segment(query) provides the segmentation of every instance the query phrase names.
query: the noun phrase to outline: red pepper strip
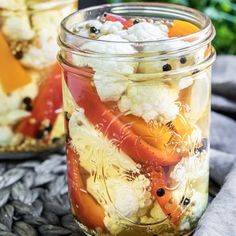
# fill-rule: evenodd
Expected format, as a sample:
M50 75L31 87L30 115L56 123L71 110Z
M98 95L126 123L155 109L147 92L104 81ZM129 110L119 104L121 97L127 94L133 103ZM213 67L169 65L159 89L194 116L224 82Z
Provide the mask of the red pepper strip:
M96 201L87 191L85 187L80 173L79 162L79 156L67 145L67 164L68 182L70 199L73 209L75 215L78 220L89 228L93 229L100 228L104 229L104 225L103 220L105 215L103 209Z
M133 26L133 22L129 20L127 20L124 18L123 18L120 16L112 14L108 13L110 14L106 14L105 19L105 21L110 21L114 22L118 21L122 23L124 27L123 28L123 29L127 29L132 26Z
M126 22L122 22L123 26L124 26L123 29L127 29L133 26L134 25L132 21L124 21Z
M31 115L25 118L18 126L17 131L27 136L35 138L38 132L42 121L46 119L50 121L51 125L53 126L60 110L62 106L62 96L61 73L61 67L57 64L53 68L49 78L45 80L43 84L41 85L39 93L35 100L33 104L33 109Z
M146 168L144 167L145 174L146 173L148 173L148 177L151 182L152 195L157 199L157 201L164 212L172 223L176 225L179 223L180 218L182 214L182 211L180 207L177 203L173 201L171 192L168 188L166 182L166 175L164 171L163 167L159 166L154 163L149 163L149 164Z
M111 21L115 22L118 21L122 23L126 21L126 19L118 15L113 14L109 13L106 13L105 20L107 21Z
M149 163L147 162L157 163L162 166L166 166L173 165L180 161L180 156L176 154L170 155L166 155L154 147L145 142L141 137L136 135L129 127L123 123L109 110L106 107L101 101L95 90L92 86L90 80L79 77L77 75L67 72L65 75L66 81L70 91L75 100L81 108L83 108L86 116L91 123L101 131L103 132L104 136L108 138L114 144L123 151L129 156L136 162L142 164Z

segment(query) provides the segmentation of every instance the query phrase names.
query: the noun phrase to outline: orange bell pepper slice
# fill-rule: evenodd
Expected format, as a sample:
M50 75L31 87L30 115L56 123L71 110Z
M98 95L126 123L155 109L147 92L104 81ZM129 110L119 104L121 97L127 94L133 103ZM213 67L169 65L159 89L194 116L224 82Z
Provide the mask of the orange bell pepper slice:
M173 22L173 26L170 26L169 29L169 34L168 32L169 37L179 37L188 35L199 31L199 28L195 25L189 22L180 20L174 20Z
M10 93L19 88L22 87L31 82L31 78L30 77L21 65L19 61L13 56L11 51L6 40L5 39L2 33L0 31L0 82L4 92L6 93Z
M138 117L131 115L127 115L125 116L120 116L120 120L127 124L130 124L131 126L130 128L138 135L139 135L148 143L160 150L165 150L166 148L165 146L171 138L172 136L172 131L165 125L155 122L148 124L142 119Z
M79 165L79 155L74 152L71 147L67 146L67 167L69 192L71 204L75 215L78 220L89 228L94 229L99 228L104 229L104 225L103 220L105 215L103 209L96 201L87 191L82 180Z
M177 154L169 155L166 154L154 147L149 144L145 141L138 135L137 135L122 122L120 121L118 117L109 110L101 101L97 93L91 84L91 80L87 79L70 72L66 72L65 77L67 84L72 95L79 106L84 109L85 114L89 121L103 133L105 137L112 141L114 145L115 145L133 159L136 163L144 164L149 162L158 163L162 166L166 166L173 165L180 161L181 157Z

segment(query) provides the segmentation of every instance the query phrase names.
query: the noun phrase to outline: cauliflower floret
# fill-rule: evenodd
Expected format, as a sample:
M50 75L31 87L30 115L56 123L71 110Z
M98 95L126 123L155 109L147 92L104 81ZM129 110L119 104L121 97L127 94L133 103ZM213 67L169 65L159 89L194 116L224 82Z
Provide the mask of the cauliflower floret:
M8 146L10 144L11 140L12 139L14 135L11 129L9 128L11 127L5 126L0 126L0 146Z
M23 118L29 114L25 111L20 109L20 106L22 101L24 97L29 97L33 100L35 98L38 92L38 87L36 83L33 82L28 84L23 87L19 88L10 94L6 95L1 89L0 92L0 123L3 124L15 124L18 120Z
M174 120L179 111L179 107L176 103L178 96L178 91L162 83L153 83L155 84L146 83L140 84L142 83L134 83L130 85L126 91L125 95L123 95L118 103L118 106L121 112L128 112L136 116L141 117L147 122L153 120L157 120L165 124L166 123L172 120Z
M128 35L125 36L125 39L129 40L131 42L135 42L152 41L169 38L168 37L168 27L164 25L155 25L151 23L146 22L143 22L136 24L128 29L127 31Z
M172 169L170 175L170 179L173 185L171 186L175 189L172 193L173 198L177 202L183 201L183 197L190 199L190 203L187 209L186 216L181 220L180 229L188 229L188 222L197 220L200 216L204 210L207 203L208 186L209 170L209 162L208 158L205 153L203 153L198 155L190 157L184 158Z
M34 32L31 28L29 20L27 16L9 16L11 17L7 17L3 24L2 29L2 30L4 34L8 40L13 40L17 41L30 40L34 37Z
M5 114L0 114L0 125L13 125L17 123L17 122L30 114L30 113L24 110L18 109L14 110L12 110L8 112Z
M182 158L180 162L176 164L170 174L170 178L174 180L176 182L183 182L183 180L190 180L190 181L208 177L209 171L208 161L208 157L204 154L199 154L190 157Z
M109 193L112 199L112 201L117 211L123 215L121 216L129 217L136 213L137 212L139 208L139 204L138 197L134 191L131 184L130 185L127 181L123 181L120 177L120 179L116 178L117 179L109 179L105 182L109 190Z
M135 72L138 65L138 63L134 62L123 62L117 61L115 57L111 58L105 58L101 59L84 57L77 55L73 55L73 59L75 64L79 66L90 66L97 71L107 73L118 73L126 75L127 74L131 74ZM129 42L118 35L111 34L109 35L105 35L100 37L99 39L109 41L111 42L107 43L109 42L104 43L100 42L90 42L83 45L82 45L81 49L87 51L91 51L106 54L108 53L113 54L120 54L135 53L136 51L133 47L128 44L120 44L116 42ZM114 43L111 41L115 41Z
M47 28L45 28L38 32L38 36L37 37L38 41L37 45L32 45L29 47L27 52L25 52L24 56L21 60L21 63L25 66L31 68L38 69L42 69L50 66L56 63L56 56L59 49L58 45L54 42L56 42L57 34L56 30L54 28L54 33L50 30ZM37 60L34 59L37 58Z
M181 221L180 226L180 230L186 230L190 229L190 222L196 221L201 215L205 208L207 204L208 196L208 189L209 167L209 161L208 157L205 152L191 157L184 158L171 170L170 175L170 179L173 184L174 191L172 193L173 200L174 198L177 203L183 201L183 197L188 198L190 202L186 209L185 216Z
M191 198L193 205L194 203L194 207L192 207L192 212L191 210L192 216L191 216L193 220L193 221L198 220L200 218L206 207L208 202L208 194L205 190L205 192L195 192L193 195L192 200Z
M49 36L50 35L56 31L57 31L58 28L61 20L63 16L61 15L59 11L55 10L55 11L50 10L50 12L47 11L43 12L35 13L32 17L32 23L36 31L39 31L45 28L46 25L46 28L50 28L54 31L52 32L48 32Z
M112 34L122 30L123 26L123 24L122 23L118 21L114 22L110 21L106 21L103 25L102 23L102 28L101 26L100 30L103 35L110 34Z
M59 24L61 17L60 13L56 11L49 12L51 13L45 12L41 12L33 15L32 20L33 24L36 34L35 41L29 46L28 50L24 53L24 57L21 59L21 63L25 66L31 68L38 69L42 69L50 66L56 63L56 56L59 49L57 43L57 32ZM47 27L44 26L47 25ZM37 60L34 59L37 58Z
M9 96L8 96L4 93L1 91L0 92L0 104L1 102L0 109L0 114L4 114L6 112L10 110L13 110L19 108L21 101L19 98L18 94L16 94L14 93Z
M0 146L4 147L12 145L17 145L23 140L23 136L20 134L14 134L10 127L8 126L2 125L4 126L0 126Z
M0 8L11 10L22 10L26 9L26 1L24 0L1 0L0 3Z
M27 96L27 97L31 97L29 98L33 99L37 96L38 92L38 86L36 82L38 81L32 81L32 82L18 89L13 92L13 95L17 95L18 96L22 99Z
M98 94L102 101L115 101L119 100L124 91L126 90L129 84L129 79L128 81L127 77L117 74L108 74L97 72L96 72L93 79L94 79L94 83L96 87Z

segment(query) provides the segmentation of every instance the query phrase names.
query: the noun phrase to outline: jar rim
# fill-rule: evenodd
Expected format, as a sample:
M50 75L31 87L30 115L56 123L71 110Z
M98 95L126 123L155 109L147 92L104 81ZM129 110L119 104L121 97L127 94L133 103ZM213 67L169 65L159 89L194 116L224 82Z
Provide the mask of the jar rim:
M214 38L215 34L215 30L211 22L210 18L201 12L197 10L185 6L174 4L166 3L134 2L129 3L123 3L105 4L91 7L80 10L71 14L62 20L61 25L61 31L59 37L59 42L60 46L69 49L74 50L78 52L84 52L81 50L79 42L94 42L102 44L107 44L111 43L113 44L139 46L139 47L148 46L157 44L164 45L171 44L171 53L176 52L181 49L182 50L187 50L191 47L193 49L209 43ZM178 16L177 15L183 19L188 19L193 21L200 26L200 30L197 32L189 34L184 36L165 39L161 39L153 41L131 42L110 41L106 40L99 40L86 37L76 34L68 25L71 19L78 16L82 16L88 13L92 15L92 12L97 11L104 14L104 9L110 10L107 12L115 13L117 14L126 12L126 14L132 11L138 11L148 13L154 13L163 11L163 13L171 15ZM183 46L178 46L178 42L183 41L189 41L188 46L186 45L183 49ZM89 53L102 55L102 53L91 51ZM165 54L167 54L169 50L165 50ZM124 56L129 54L121 54ZM70 40L69 42L68 37Z

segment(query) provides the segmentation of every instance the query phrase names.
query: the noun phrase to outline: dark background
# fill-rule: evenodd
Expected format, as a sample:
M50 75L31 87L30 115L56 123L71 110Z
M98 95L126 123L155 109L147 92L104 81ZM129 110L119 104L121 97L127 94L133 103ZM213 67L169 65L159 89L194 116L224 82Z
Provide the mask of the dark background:
M82 8L84 8L90 6L96 5L103 4L106 2L102 0L80 0L79 3L80 10Z

